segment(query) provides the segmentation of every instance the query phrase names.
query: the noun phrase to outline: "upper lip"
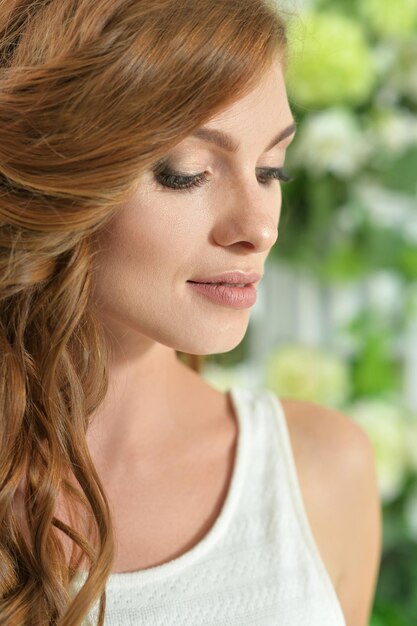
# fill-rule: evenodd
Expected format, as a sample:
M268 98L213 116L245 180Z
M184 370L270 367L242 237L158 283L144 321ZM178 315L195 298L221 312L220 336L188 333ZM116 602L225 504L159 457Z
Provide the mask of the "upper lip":
M262 278L262 274L255 272L250 272L246 273L239 271L234 271L230 272L226 272L215 276L207 277L200 277L192 279L186 282L198 282L213 283L222 282L226 283L247 284L254 283L258 281Z

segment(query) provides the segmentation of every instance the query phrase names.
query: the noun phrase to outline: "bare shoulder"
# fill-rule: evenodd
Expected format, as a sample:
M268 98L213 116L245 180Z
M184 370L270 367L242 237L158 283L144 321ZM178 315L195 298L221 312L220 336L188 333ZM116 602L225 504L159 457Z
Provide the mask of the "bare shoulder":
M366 432L348 416L337 410L310 402L290 399L281 399L285 415L306 512L317 546L334 585L348 626L367 626L372 606L379 569L382 534L381 512L373 450Z

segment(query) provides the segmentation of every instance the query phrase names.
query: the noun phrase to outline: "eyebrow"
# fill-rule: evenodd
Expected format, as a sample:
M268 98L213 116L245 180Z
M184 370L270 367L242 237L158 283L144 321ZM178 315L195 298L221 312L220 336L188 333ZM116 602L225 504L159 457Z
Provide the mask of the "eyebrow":
M236 153L239 148L239 143L234 140L231 135L217 129L202 127L193 132L191 136L214 144L226 151ZM296 122L294 121L287 127L278 133L278 134L263 151L267 152L286 138L292 135L296 130Z

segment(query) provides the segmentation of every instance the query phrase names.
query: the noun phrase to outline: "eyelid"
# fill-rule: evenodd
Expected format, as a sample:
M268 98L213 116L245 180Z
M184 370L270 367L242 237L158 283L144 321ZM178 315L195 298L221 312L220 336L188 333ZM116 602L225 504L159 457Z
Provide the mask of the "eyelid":
M294 178L290 176L284 171L284 167L269 167L265 168L256 168L268 174L273 174L275 175L269 177L272 178L276 178L282 182L290 182L294 180Z
M154 169L154 177L159 186L169 190L184 191L192 192L195 189L202 186L211 180L205 171L201 173L193 174L186 174L177 172L159 167L157 172ZM261 172L260 176L259 183L263 185L270 186L274 180L284 183L294 179L290 177L283 171L283 168L269 167L264 168L255 168Z
M162 159L152 166L152 170L154 174L158 175L159 174L167 174L176 176L181 177L190 177L201 176L204 172L199 171L197 172L184 172L170 165L168 159Z
M202 176L202 175L208 173L205 171L189 172L185 172L175 168L170 165L168 159L162 159L154 164L152 168L153 173L157 175L162 173L185 178L190 177ZM273 171L283 171L283 166L260 166L254 169L257 171L264 171L268 172Z

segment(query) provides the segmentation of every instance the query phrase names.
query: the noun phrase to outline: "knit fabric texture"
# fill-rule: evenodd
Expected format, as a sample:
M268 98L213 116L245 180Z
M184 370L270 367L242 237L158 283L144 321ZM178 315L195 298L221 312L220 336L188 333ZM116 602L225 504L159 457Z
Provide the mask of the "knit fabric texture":
M313 536L303 502L283 407L278 397L270 389L251 390L235 385L228 390L238 422L238 438L231 481L220 513L206 535L192 549L175 559L157 566L132 572L111 574L106 586L106 609L105 626L346 626L340 603ZM95 603L83 625L90 626L96 624L98 602ZM75 593L85 578L86 572L80 572L72 587Z

